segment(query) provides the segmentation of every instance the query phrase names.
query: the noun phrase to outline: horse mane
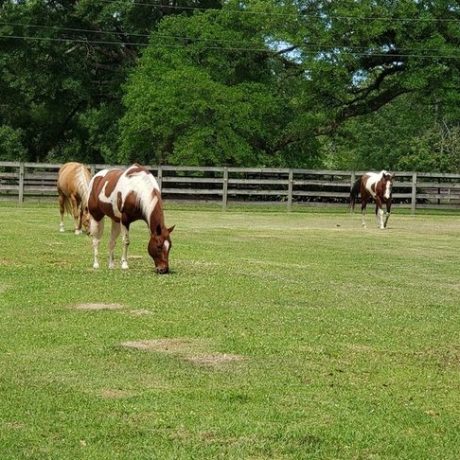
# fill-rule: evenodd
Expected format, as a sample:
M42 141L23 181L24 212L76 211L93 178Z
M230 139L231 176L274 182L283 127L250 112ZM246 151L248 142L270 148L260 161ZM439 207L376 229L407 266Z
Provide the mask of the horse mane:
M155 207L161 202L160 192L157 196L154 192L156 189L159 193L160 189L156 180L152 174L145 168L135 163L124 172L132 181L133 189L136 193L136 200L144 218L150 227L150 218Z
M85 165L80 165L75 179L78 192L80 195L82 203L87 203L89 195L89 187L91 176L88 170Z

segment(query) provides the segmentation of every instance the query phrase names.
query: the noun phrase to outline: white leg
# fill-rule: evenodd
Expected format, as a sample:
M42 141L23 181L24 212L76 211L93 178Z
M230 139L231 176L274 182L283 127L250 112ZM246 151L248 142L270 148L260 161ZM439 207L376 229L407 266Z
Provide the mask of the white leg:
M121 225L122 239L123 248L122 249L121 268L124 269L128 269L128 247L130 243L129 238L129 229L127 228L123 225Z
M99 245L102 237L104 226L104 219L98 222L91 218L90 225L90 233L92 237L92 242L94 258L93 266L94 270L99 268L99 263L98 259L99 253Z
M364 208L362 211L361 217L362 215L362 227L364 228L368 227L366 225L365 219L365 215L366 213Z
M380 229L384 229L384 223L383 216L384 212L383 209L379 208L378 207L377 216L378 225Z
M60 217L60 221L59 230L60 232L64 232L65 231L64 227L64 223L65 205L65 198L59 191L59 197Z
M70 200L72 207L72 213L74 221L74 231L75 235L79 235L81 232L79 225L79 208L77 199L75 195L71 195Z
M108 248L109 246L109 260L108 264L110 270L114 268L114 250L116 243L116 241L120 233L121 228L121 224L114 221L112 221L111 233Z

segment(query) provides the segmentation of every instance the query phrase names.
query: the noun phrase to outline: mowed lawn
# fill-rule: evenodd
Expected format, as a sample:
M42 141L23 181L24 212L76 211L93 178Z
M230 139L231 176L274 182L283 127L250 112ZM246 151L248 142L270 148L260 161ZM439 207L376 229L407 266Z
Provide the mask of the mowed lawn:
M58 233L58 206L0 204L0 459L394 459L460 459L460 215L405 215L395 210L385 231L378 230L369 212L367 229L361 229L359 213L352 216L346 211L330 212L236 211L167 207L166 224L176 226L170 258L171 275L156 276L146 250L149 232L142 221L132 226L129 271L109 270L106 263L108 222L101 250L101 270L92 270L92 247L88 236L72 234L70 217L66 219L67 232Z

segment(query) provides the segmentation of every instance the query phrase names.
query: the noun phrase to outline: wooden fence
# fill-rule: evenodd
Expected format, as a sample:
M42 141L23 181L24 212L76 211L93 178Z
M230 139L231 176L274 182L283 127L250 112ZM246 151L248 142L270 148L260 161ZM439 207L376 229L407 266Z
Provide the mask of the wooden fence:
M171 166L151 166L150 169L161 185L163 197L167 200L175 200L202 201L220 203L225 210L230 203L277 203L285 205L288 211L299 205L322 206L332 205L343 206L348 205L350 187L356 177L364 172L320 170L259 168L203 167ZM417 208L460 208L460 174L397 172L393 190L394 206L409 207L414 213ZM53 198L57 196L56 183L59 164L11 162L0 162L0 199L16 200L21 204L27 199ZM89 165L93 174L109 165Z

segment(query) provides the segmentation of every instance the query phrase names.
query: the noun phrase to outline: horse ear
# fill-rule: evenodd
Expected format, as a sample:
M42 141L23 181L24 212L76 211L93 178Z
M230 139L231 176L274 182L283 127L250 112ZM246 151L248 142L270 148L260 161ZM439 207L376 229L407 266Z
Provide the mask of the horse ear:
M172 227L168 228L168 232L170 233L174 230L175 226L174 224Z

